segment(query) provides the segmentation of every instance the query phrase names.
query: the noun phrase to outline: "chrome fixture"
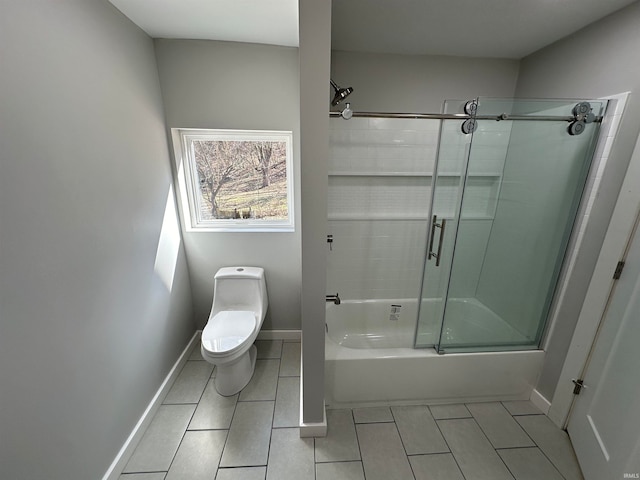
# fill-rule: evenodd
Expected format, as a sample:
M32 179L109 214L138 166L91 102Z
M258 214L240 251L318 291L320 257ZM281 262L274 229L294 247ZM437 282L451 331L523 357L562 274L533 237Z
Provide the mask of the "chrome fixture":
M341 300L338 293L334 294L336 295L326 295L326 302L332 302L336 305L340 305L341 304Z
M580 135L586 128L586 123L602 123L603 117L595 115L589 102L581 102L575 105L571 115L513 115L504 113L497 115L478 115L478 99L468 101L464 106L464 113L413 113L379 112L354 112L348 102L343 112L333 111L328 112L331 118L341 117L346 120L353 117L362 118L388 118L421 119L454 120L458 119L464 121L461 127L463 134L472 134L478 126L477 120L514 121L524 120L529 121L564 121L570 123L568 130L569 135ZM332 80L330 84L334 87L335 95L332 101L333 106L337 105L352 92L353 88L340 89Z
M428 256L428 261L432 258L436 258L436 267L440 266L443 242L443 238L445 230L446 223L446 219L442 218L440 224L437 223L437 216L433 214L432 224L429 247ZM437 254L433 251L435 232L435 228L440 228L439 242L438 243Z
M346 120L348 120L353 117L353 112L350 106L350 104L351 103L347 102L345 107L341 113L342 118Z
M351 87L344 88L340 88L334 81L330 79L330 83L334 90L334 96L331 102L331 106L337 106L341 102L349 95L353 92L353 88Z
M568 126L568 133L571 135L579 135L584 132L587 123L591 123L596 120L596 116L592 112L592 108L589 102L580 102L574 106L572 112L576 119Z

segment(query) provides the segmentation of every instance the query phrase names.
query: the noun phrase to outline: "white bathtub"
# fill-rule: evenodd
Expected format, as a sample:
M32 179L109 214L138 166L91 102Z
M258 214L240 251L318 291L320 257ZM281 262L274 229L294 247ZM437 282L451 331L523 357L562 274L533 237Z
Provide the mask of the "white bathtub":
M475 401L520 400L528 399L542 367L544 352L539 350L438 355L432 348L419 349L413 348L417 313L417 300L387 300L343 301L341 305L327 304L327 315L325 391L327 405L331 407L363 405L415 403L441 403ZM470 335L474 338L481 338L501 326L510 338L517 334L492 312L475 300L459 299L452 303L454 316L443 334L463 340ZM391 305L402 305L398 320L390 320Z

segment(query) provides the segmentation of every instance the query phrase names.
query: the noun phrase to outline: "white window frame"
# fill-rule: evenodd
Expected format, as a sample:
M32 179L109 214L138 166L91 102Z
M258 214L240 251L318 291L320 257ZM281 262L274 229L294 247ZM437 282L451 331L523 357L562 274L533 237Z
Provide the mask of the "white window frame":
M171 131L175 157L182 217L186 231L211 232L291 232L295 230L293 170L293 135L291 131L241 130L205 129L192 129L172 128ZM286 142L286 181L288 218L281 220L249 219L226 219L204 220L199 218L199 202L200 188L193 150L191 146L193 142L199 140L232 141L257 141Z

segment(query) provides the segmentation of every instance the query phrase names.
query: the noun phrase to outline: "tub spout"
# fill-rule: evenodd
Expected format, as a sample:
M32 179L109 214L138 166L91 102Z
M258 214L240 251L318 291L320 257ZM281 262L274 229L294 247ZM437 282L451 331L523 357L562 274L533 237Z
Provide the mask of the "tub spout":
M341 300L338 293L334 294L336 295L326 295L326 302L332 302L337 305L340 305L341 301Z

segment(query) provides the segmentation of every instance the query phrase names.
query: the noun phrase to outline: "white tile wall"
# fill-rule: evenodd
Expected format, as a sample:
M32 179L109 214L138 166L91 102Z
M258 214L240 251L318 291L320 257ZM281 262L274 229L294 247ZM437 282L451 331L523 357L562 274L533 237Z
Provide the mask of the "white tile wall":
M328 259L327 291L338 292L343 299L392 298L418 298L425 254L432 179L437 154L440 120L357 118L347 121L339 118L330 120L330 141L328 209L330 234L335 238ZM473 155L462 217L490 221L494 213L510 129L509 122L481 122L475 135ZM446 121L441 123L445 140L440 146L440 172L446 175L438 177L438 191L434 213L440 217L453 218L459 200L460 178L470 137L461 133L461 121ZM490 224L482 223L482 228L474 228L473 242L465 242L463 256L482 260ZM474 293L481 262L470 262L470 268L465 273L464 291ZM441 269L429 269L427 291L435 296L442 286Z

